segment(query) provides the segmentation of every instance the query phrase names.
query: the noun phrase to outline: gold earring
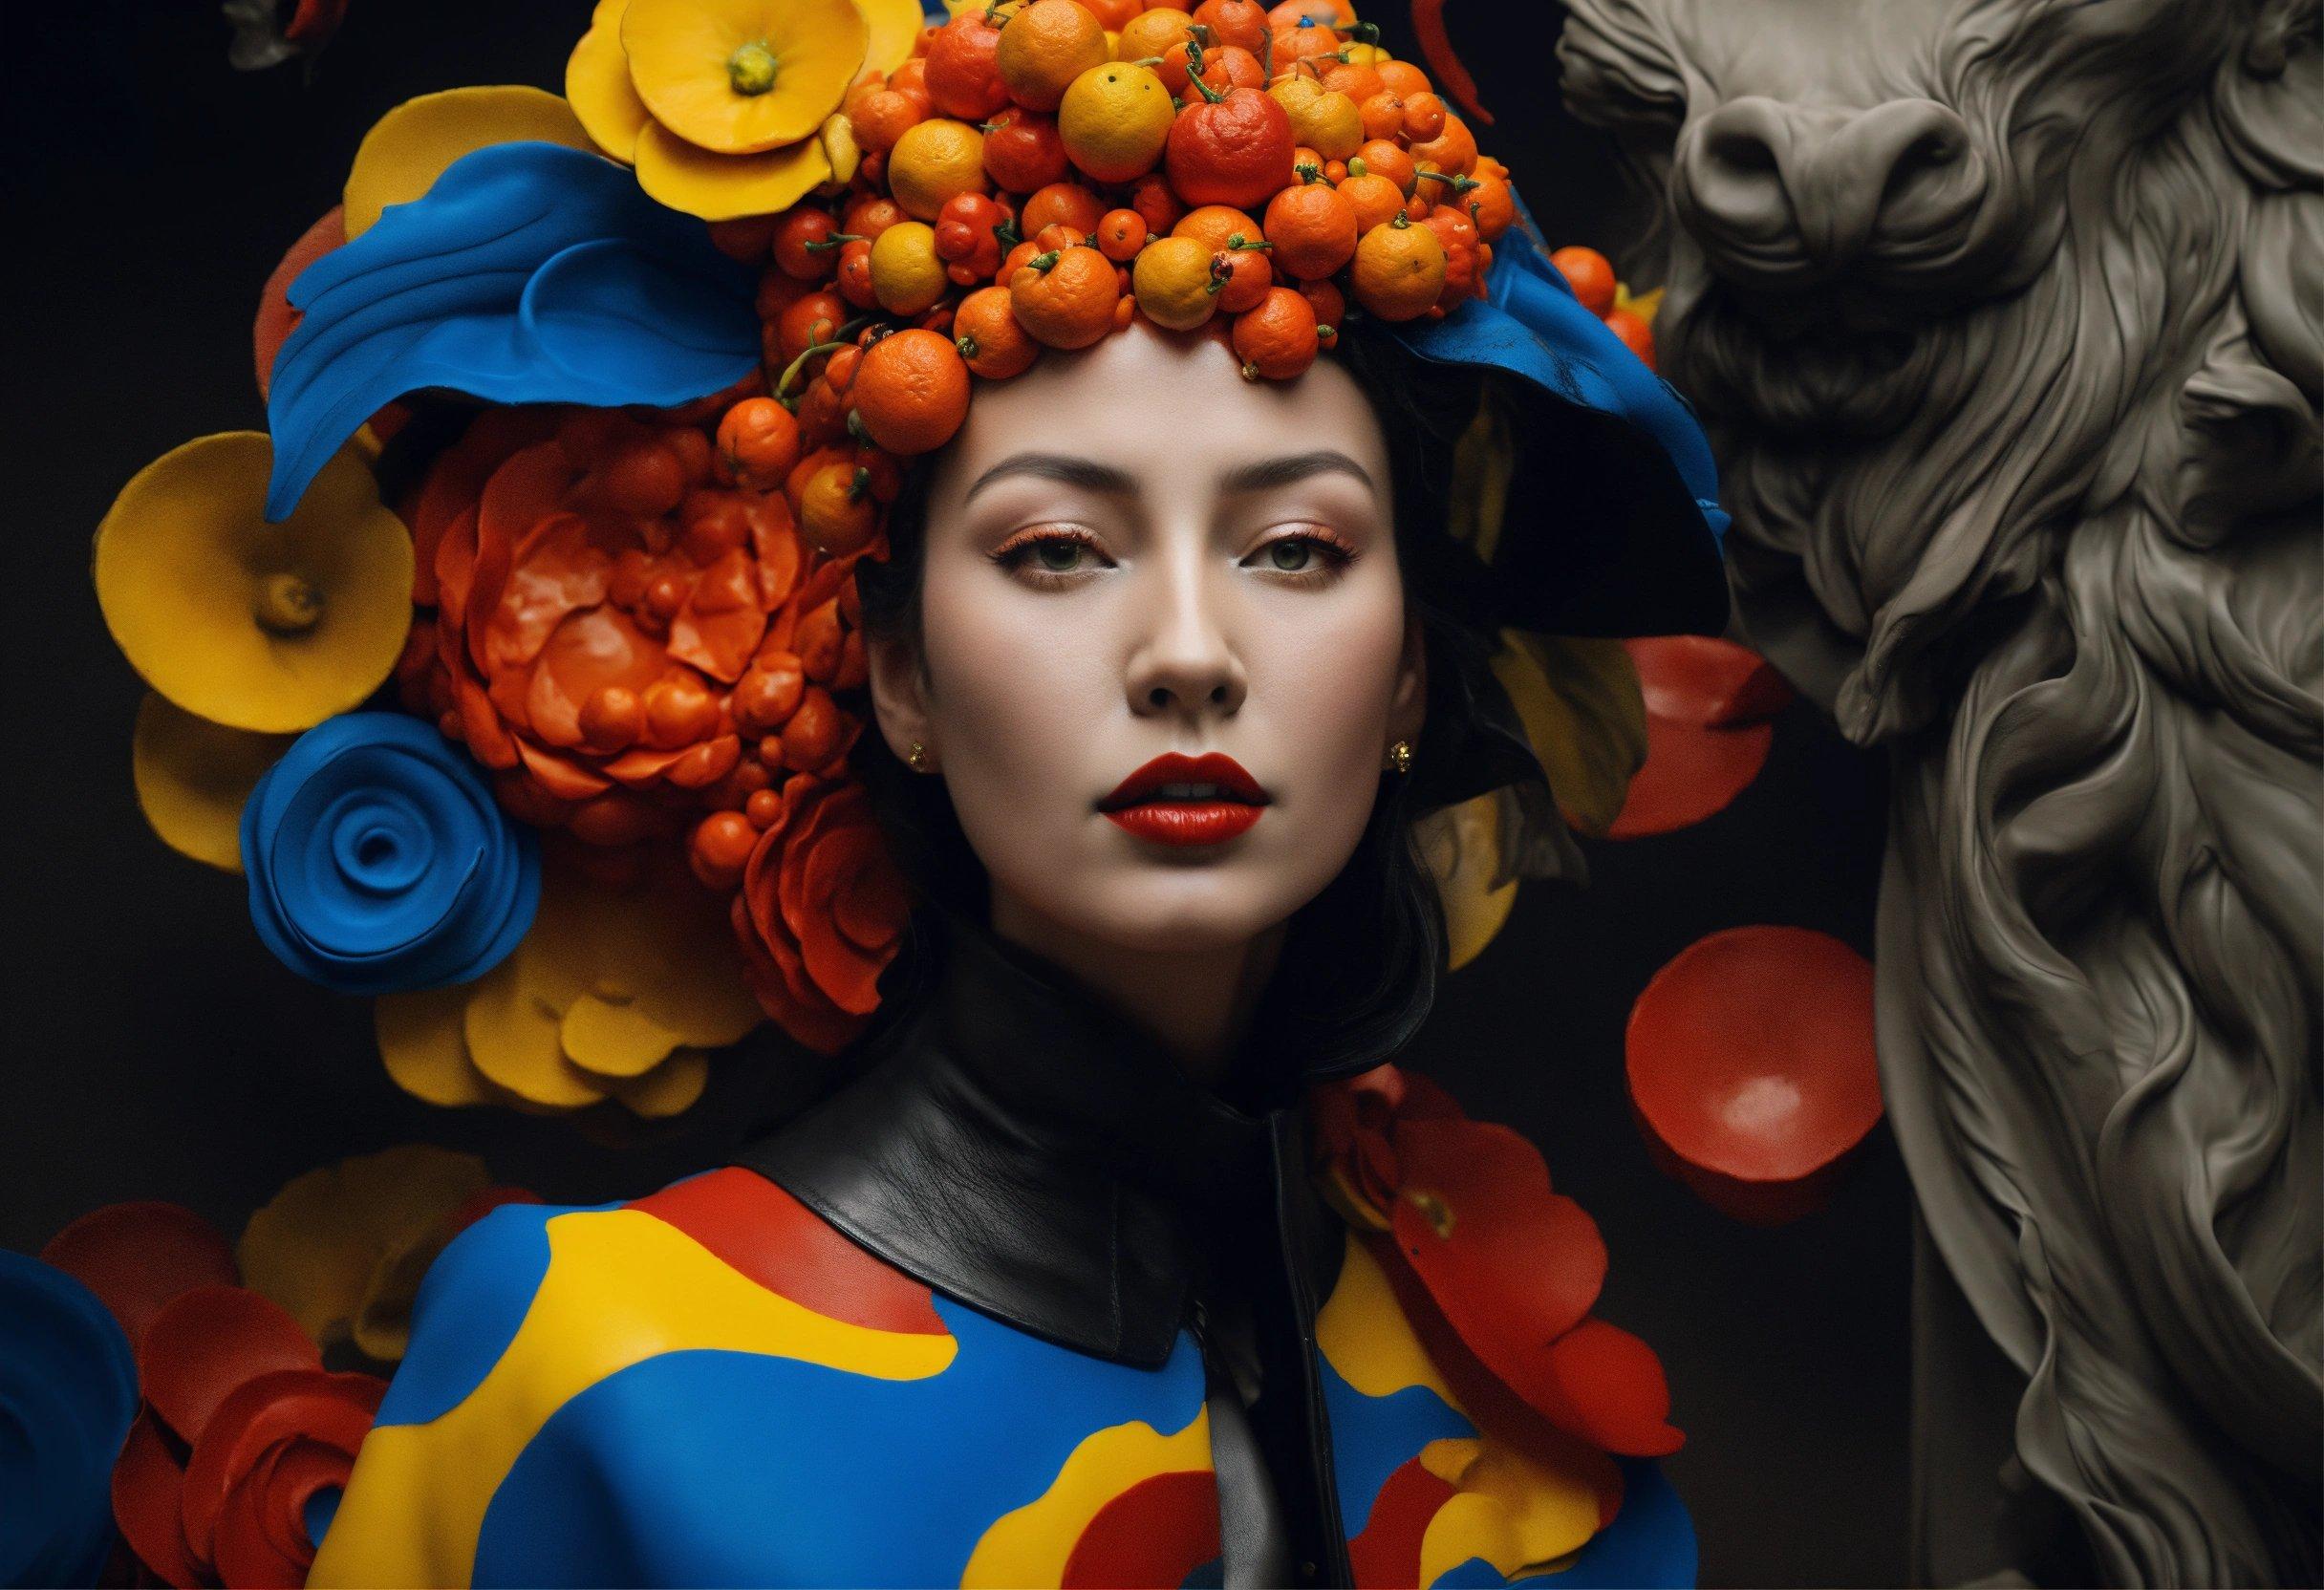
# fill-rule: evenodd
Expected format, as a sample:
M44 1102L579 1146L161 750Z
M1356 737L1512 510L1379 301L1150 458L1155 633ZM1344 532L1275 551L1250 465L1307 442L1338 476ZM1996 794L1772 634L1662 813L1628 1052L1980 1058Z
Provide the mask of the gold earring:
M1412 760L1412 747L1408 741L1400 739L1389 747L1386 764L1399 774L1409 773Z
M920 741L915 740L911 743L906 759L909 766L915 772L923 773L928 771L926 749Z

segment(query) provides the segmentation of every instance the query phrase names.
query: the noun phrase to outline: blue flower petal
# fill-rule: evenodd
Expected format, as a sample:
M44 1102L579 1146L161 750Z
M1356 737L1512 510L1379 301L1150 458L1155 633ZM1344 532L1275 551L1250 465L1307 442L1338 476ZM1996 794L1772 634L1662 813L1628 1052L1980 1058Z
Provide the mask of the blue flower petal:
M77 1279L38 1259L0 1249L0 1585L90 1584L97 1581L115 1538L110 1497L111 1472L137 1412L139 1390L134 1355L121 1328L102 1303Z
M509 954L530 925L539 898L539 859L535 837L503 813L476 764L431 725L398 712L364 712L334 717L301 736L253 790L243 811L242 847L254 925L271 952L301 976L342 992L375 994L438 987L480 978Z
M289 515L322 464L381 405L411 391L441 387L495 402L674 406L724 389L751 372L761 355L753 270L717 251L702 222L658 205L640 191L631 171L594 155L546 141L487 145L454 161L420 200L388 207L371 229L317 260L291 284L290 301L303 315L274 364L268 409L275 454L266 516L275 522Z
M1519 199L1519 220L1496 245L1485 299L1471 301L1440 319L1408 321L1392 328L1404 347L1431 363L1484 368L1520 384L1525 399L1509 405L1518 434L1506 521L1493 564L1506 610L1497 620L1542 632L1577 634L1718 634L1727 624L1727 593L1719 544L1730 519L1718 504L1717 472L1710 445L1691 408L1579 300L1536 242L1537 227Z

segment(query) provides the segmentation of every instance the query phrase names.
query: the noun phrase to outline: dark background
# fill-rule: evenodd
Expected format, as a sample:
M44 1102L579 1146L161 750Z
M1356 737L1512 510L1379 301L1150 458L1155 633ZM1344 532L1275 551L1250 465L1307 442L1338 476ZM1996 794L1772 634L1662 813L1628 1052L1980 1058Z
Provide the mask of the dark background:
M154 457L199 434L265 424L251 375L249 325L261 284L288 244L333 203L362 131L401 98L447 86L506 81L560 88L564 56L588 23L587 0L360 0L320 61L240 75L226 65L226 28L208 0L111 1L13 18L0 115L7 118L6 541L8 943L9 1047L0 1088L0 1244L29 1251L92 1206L131 1197L183 1201L233 1234L290 1177L347 1154L422 1138L484 1154L496 1173L563 1202L635 1195L717 1160L769 1069L798 1065L765 1042L720 1066L709 1098L675 1131L621 1148L590 1141L560 1121L428 1108L391 1085L372 1046L368 1003L309 986L272 961L249 929L241 881L174 855L147 831L130 789L128 742L141 686L109 641L88 579L88 538L120 483ZM1614 1257L1601 1313L1652 1342L1668 1365L1687 1446L1668 1466L1700 1530L1705 1584L1901 1584L1904 1579L1909 1193L1884 1128L1830 1210L1773 1231L1730 1222L1653 1170L1627 1115L1620 1065L1628 1004L1655 969L1702 934L1757 921L1818 927L1868 951L1880 837L1878 770L1801 705L1781 719L1769 769L1724 815L1672 837L1588 848L1594 881L1585 892L1528 888L1493 948L1451 981L1412 1063L1443 1080L1474 1114L1516 1124L1541 1145L1559 1185L1597 1216ZM1450 26L1502 122L1481 140L1515 169L1553 241L1612 241L1619 191L1602 140L1554 111L1556 6L1455 0ZM1371 7L1398 54L1413 54L1400 7Z

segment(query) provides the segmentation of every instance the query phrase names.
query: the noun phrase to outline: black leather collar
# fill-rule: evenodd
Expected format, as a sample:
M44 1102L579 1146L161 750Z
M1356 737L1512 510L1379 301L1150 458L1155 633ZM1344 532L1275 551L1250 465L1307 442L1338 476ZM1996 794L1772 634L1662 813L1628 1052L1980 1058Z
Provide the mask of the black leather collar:
M1159 1042L1073 975L954 913L930 909L937 967L926 1002L864 1056L863 1068L836 1091L740 1150L732 1161L769 1177L866 1248L942 1293L1051 1341L1109 1360L1151 1367L1169 1356L1195 1287L1217 1254L1260 1240L1277 1255L1279 1165L1289 1168L1280 1192L1321 1209L1305 1172L1305 1108L1298 1065L1272 1055L1272 1074L1290 1080L1255 1085L1249 1112L1192 1081ZM1298 1263L1320 1299L1339 1256L1334 1219L1288 1221ZM1243 1054L1235 1074L1249 1085L1260 1057Z

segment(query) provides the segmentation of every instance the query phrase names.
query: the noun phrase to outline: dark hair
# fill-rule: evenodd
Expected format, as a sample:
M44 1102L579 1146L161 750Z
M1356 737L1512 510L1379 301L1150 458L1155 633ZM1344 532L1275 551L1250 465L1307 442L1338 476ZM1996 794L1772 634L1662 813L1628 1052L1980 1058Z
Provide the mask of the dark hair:
M1365 835L1342 871L1291 919L1282 953L1228 1087L1236 1100L1259 1106L1308 1079L1358 1072L1391 1057L1426 1021L1446 955L1442 907L1412 833L1414 822L1430 805L1426 783L1385 774ZM1415 770L1440 766L1474 741L1476 701L1490 682L1491 639L1456 617L1468 570L1447 530L1452 441L1474 413L1480 393L1474 381L1424 371L1383 330L1358 323L1349 326L1339 350L1379 418L1389 452L1395 540L1407 602L1422 622L1429 683L1426 720L1414 753ZM988 920L989 879L966 838L940 780L911 774L869 724L850 755L894 859L915 894L975 920ZM914 467L888 516L889 555L856 566L863 629L872 637L918 639L929 467ZM929 986L927 962L936 936L922 931L917 909L897 966L883 982L882 1029L913 1007Z

